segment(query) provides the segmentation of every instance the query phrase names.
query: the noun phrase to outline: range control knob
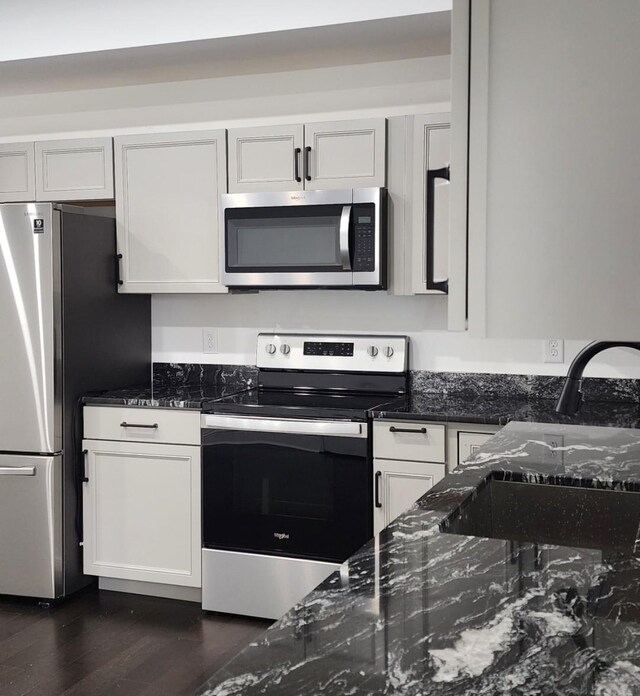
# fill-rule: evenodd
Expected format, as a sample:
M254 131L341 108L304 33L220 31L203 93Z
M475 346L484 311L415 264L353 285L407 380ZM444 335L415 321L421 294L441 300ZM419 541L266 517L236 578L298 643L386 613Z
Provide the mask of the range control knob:
M388 346L384 348L384 354L387 358L391 358L394 354L394 350L392 346Z
M379 351L377 347L378 346L372 345L367 348L367 352L370 357L375 357L377 356Z
M291 349L289 345L285 343L280 346L280 350L282 354L287 355L290 353Z
M271 355L273 355L276 351L276 346L272 343L270 343L266 345L266 352Z

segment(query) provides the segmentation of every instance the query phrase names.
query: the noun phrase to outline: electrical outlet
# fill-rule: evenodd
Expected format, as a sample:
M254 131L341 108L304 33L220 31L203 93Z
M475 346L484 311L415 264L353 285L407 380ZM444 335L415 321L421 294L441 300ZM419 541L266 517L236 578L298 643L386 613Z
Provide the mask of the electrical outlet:
M544 343L544 363L564 363L564 341L561 339L547 339Z
M217 329L213 328L202 328L202 348L204 353L210 353L208 354L218 353L218 334Z
M541 438L544 443L544 448L545 452L544 457L544 461L548 463L553 463L561 465L564 464L564 435L560 434L544 433Z

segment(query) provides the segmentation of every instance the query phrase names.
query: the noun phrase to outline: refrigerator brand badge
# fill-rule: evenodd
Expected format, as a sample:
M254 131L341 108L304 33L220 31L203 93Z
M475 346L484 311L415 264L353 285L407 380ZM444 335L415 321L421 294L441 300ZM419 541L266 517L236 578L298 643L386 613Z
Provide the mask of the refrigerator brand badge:
M44 233L44 219L40 218L34 218L33 221L33 233L35 234L40 233Z

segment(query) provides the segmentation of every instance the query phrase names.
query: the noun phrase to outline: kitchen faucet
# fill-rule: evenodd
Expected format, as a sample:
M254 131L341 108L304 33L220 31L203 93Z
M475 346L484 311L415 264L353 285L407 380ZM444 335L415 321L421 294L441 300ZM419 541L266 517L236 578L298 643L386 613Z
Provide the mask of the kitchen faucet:
M605 349L616 347L627 347L634 348L640 351L640 342L606 341L594 341L581 350L571 363L568 373L555 409L557 413L572 416L578 412L583 402L581 387L583 372L588 362L596 355Z

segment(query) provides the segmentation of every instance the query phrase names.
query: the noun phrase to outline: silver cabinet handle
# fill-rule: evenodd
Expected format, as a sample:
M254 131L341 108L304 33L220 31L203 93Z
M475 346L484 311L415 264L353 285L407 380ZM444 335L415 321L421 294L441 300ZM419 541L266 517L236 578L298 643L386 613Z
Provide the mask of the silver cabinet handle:
M349 225L351 217L352 205L344 205L342 211L340 222L340 228L339 232L340 236L340 252L343 271L350 271L351 269L349 242Z
M22 467L0 467L0 475L30 476L35 476L36 470L35 466L24 466Z
M142 424L128 423L123 421L120 425L125 428L135 428L158 429L158 423L150 424Z

